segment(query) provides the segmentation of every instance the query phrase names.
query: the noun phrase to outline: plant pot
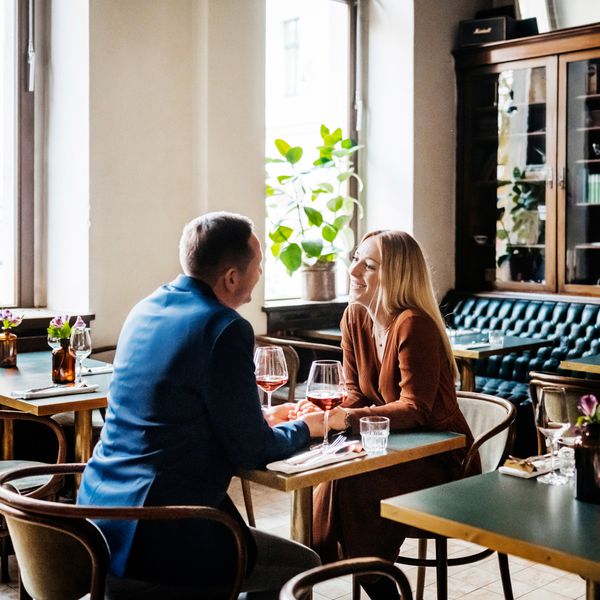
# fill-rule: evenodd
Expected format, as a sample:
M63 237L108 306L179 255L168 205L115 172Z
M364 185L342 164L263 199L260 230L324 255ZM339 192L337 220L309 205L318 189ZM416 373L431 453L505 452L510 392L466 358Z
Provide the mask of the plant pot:
M542 255L538 249L519 248L512 250L509 259L510 276L512 281L543 281L544 277L544 260Z
M302 280L301 295L302 299L316 301L325 301L334 299L336 297L335 274L335 262L328 262L326 263L318 263L310 267L303 267L301 270L301 282Z

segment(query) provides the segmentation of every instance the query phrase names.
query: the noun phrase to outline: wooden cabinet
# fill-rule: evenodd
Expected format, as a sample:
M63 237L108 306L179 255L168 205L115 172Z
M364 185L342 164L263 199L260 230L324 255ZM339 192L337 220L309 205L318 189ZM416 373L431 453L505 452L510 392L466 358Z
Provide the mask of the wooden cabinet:
M463 289L478 290L492 289L522 291L557 292L600 295L600 26L566 30L513 41L494 43L455 52L458 88L457 261L457 286Z

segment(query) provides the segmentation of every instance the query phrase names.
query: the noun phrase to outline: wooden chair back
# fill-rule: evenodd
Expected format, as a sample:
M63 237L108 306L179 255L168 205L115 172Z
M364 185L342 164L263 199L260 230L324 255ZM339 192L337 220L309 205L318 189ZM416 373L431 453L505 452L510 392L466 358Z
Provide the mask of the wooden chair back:
M90 519L165 520L198 518L216 521L228 529L234 541L236 552L236 565L227 590L219 590L220 597L234 600L238 595L246 570L246 548L241 528L233 518L219 509L201 506L103 507L61 504L20 496L10 482L28 476L82 473L85 464L65 464L30 467L15 470L0 476L0 513L5 517L12 537L23 586L27 594L38 600L74 600L89 593L90 600L103 600L110 559L108 546L102 533Z

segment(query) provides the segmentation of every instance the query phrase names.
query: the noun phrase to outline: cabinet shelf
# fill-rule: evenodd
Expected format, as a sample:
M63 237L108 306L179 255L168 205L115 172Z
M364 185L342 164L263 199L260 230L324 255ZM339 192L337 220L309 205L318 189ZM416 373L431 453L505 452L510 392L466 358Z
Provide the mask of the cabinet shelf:
M596 93L594 94L587 94L577 95L575 99L585 101L590 100L600 100L600 93Z
M575 250L600 250L600 242L589 242L591 243L587 243L575 244L575 247L574 245Z
M598 159L580 159L573 161L577 164L600 164L600 158L596 158Z
M600 132L600 125L596 125L598 126L578 127L573 131L585 133L586 132L592 132L596 131Z
M582 206L589 207L593 206L596 207L600 207L600 202L596 203L592 202L577 202L576 201L575 206Z

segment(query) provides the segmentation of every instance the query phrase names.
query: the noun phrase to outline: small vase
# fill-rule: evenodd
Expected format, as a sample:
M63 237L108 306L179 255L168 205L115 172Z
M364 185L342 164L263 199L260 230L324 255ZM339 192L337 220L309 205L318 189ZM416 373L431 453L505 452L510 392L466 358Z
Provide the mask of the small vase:
M0 367L5 368L15 368L17 365L17 336L9 331L8 329L3 329L0 335Z
M71 383L75 381L75 374L76 356L70 346L70 339L60 339L60 347L56 348L52 351L52 379L53 383Z
M575 447L576 475L576 499L583 501L598 504L600 504L600 424L595 423L593 424L585 424L582 428L581 443Z

